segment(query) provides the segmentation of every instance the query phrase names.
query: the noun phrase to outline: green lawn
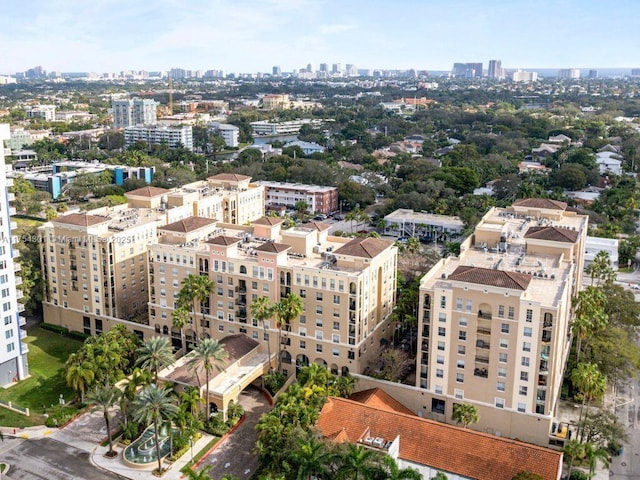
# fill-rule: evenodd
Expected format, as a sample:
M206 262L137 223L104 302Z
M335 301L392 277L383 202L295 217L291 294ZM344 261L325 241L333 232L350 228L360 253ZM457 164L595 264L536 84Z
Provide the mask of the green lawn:
M47 221L43 219L39 220L33 217L17 216L13 216L12 219L17 223L19 227L39 227Z
M44 424L43 407L50 409L52 405L58 405L60 393L67 402L73 399L74 393L66 384L63 372L64 364L69 355L81 347L82 342L67 338L59 334L47 331L38 327L31 330L29 336L23 340L29 347L28 358L31 377L18 383L7 389L0 388L0 400L4 402L10 401L22 407L30 407L31 415L27 417L0 407L0 426L8 426L21 427Z

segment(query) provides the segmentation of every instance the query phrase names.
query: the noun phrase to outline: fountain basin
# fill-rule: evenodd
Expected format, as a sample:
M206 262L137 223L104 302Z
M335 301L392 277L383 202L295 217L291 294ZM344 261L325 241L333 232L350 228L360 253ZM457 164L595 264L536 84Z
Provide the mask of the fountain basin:
M155 467L157 463L157 456L155 440L155 431L153 425L146 428L140 436L124 449L123 454L123 462L128 466L134 468L142 468ZM171 444L167 429L166 427L161 427L158 438L158 442L160 446L160 456L161 460L170 454ZM178 431L174 429L174 434Z

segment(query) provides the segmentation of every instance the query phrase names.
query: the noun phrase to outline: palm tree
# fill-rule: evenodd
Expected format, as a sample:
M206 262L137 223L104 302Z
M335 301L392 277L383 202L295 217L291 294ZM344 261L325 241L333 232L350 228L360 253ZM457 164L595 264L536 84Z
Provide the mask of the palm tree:
M423 477L417 470L410 468L401 469L397 464L394 458L390 457L389 455L385 455L382 459L382 464L379 468L379 478L386 480L421 480Z
M454 404L453 409L452 419L456 421L458 424L462 423L465 429L471 424L478 422L479 418L478 411L476 407L470 404L466 403L460 404Z
M305 215L308 211L310 207L310 205L304 200L300 200L295 203L294 208L299 216L300 220L303 220Z
M182 352L186 355L186 345L185 341L184 328L188 325L190 321L190 316L188 308L179 307L174 309L172 313L172 327L180 329L181 340L181 344Z
M199 404L203 403L203 399L198 389L196 388L188 388L180 394L180 407L189 412L195 416L197 413Z
M295 480L308 480L326 478L331 474L331 466L334 462L336 455L327 448L327 444L315 438L312 434L308 434L305 439L301 439L298 447L290 456L289 461L295 474Z
M274 305L274 312L276 321L276 325L278 329L278 358L277 369L279 372L281 367L282 347L281 338L283 325L290 329L292 321L301 315L304 310L304 305L300 296L294 293L289 293L286 297Z
M370 478L376 469L378 454L372 450L366 449L360 445L348 444L344 453L339 459L340 465L337 471L337 478L340 480L358 480L359 478L363 480Z
M604 309L606 302L606 298L602 290L595 287L590 286L579 292L577 296L572 300L575 306L574 317L571 327L572 334L576 335L577 339L576 349L577 355L577 361L579 362L582 349L582 342L586 343L591 336L601 331L606 327L608 320L608 316Z
M362 211L358 208L352 210L345 216L345 220L351 222L351 233L353 233L353 223L354 221L359 222L360 216Z
M594 259L585 270L591 277L591 286L594 282L594 279L598 279L597 285L600 286L602 280L606 283L615 280L616 274L611 265L609 254L605 251L601 251L596 254Z
M68 385L76 391L80 393L80 397L81 403L84 403L84 396L86 391L93 383L95 379L95 366L86 360L81 363L74 363L68 364L66 375L66 381ZM75 357L71 356L70 360Z
M252 301L250 308L251 313L254 318L258 321L262 322L263 329L266 333L266 320L271 318L274 312L274 306L270 302L269 297L263 296ZM269 360L269 370L271 373L272 367L271 358L270 343L267 339L268 356Z
M178 306L186 309L187 307L191 308L194 316L193 321L195 328L196 344L200 337L196 319L195 318L198 305L209 299L214 290L215 286L214 282L207 276L203 275L190 275L183 280L181 289L178 295ZM202 320L205 321L205 313L202 309Z
M315 362L301 369L297 376L297 380L300 385L304 387L310 387L315 386L326 387L329 381L331 375L327 368L319 365Z
M216 339L205 338L199 343L193 351L190 358L187 363L188 367L197 374L200 368L204 369L205 377L206 394L205 395L206 413L207 419L209 416L209 387L210 375L215 368L219 371L224 371L223 361L229 356L222 346Z
M571 475L574 460L584 458L585 454L584 445L578 439L572 439L568 440L564 447L563 451L565 458L569 458L568 477L572 476Z
M584 450L584 457L589 464L589 477L592 478L598 459L603 463L605 467L609 467L609 453L604 449L600 448L596 445L590 442L583 444Z
M101 386L87 396L88 404L101 408L105 422L107 431L109 445L109 449L107 456L112 457L115 453L113 449L111 431L110 426L109 409L118 403L121 392L116 386Z
M137 421L148 425L153 423L154 432L155 446L158 464L158 472L162 472L162 467L160 454L159 433L160 426L170 420L178 411L175 400L172 396L172 392L166 388L155 384L151 384L142 390L135 403L134 418Z
M171 344L168 338L159 336L155 336L144 342L142 346L137 350L138 356L136 363L143 368L151 371L154 376L154 382L158 383L158 374L160 370L175 363L175 358L173 354Z
M582 395L582 403L580 413L579 424L581 428L581 439L584 432L582 427L584 423L582 415L586 402L587 408L584 419L588 417L588 411L591 401L602 397L606 390L606 377L599 371L598 366L594 363L579 363L575 369L571 372L571 380L575 387L579 390Z
M138 388L143 387L150 384L153 376L149 370L143 370L137 367L135 367L120 396L120 409L124 416L124 426L126 427L128 423L130 406L133 404Z
M209 471L214 467L211 465L207 465L199 471L194 471L191 467L186 469L184 472L189 480L210 480ZM227 476L223 477L224 478Z

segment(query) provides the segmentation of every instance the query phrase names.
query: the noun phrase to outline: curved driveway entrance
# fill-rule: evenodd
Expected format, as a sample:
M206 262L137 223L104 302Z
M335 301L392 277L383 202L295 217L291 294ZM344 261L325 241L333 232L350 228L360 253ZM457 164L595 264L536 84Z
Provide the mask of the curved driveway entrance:
M246 416L243 423L208 455L198 467L198 471L207 464L213 466L209 473L211 478L218 479L227 474L233 475L242 480L250 478L257 468L258 460L257 456L254 452L257 438L255 427L261 415L269 411L271 407L266 399L258 389L250 387L241 393L239 400L245 411Z

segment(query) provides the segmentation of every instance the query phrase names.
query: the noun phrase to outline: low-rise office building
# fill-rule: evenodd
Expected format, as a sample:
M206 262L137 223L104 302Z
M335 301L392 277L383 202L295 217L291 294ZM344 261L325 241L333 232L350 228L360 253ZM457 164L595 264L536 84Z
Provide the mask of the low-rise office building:
M266 204L267 207L283 207L293 209L298 201L305 201L309 206L309 211L315 213L329 214L338 210L338 191L336 187L332 187L283 182L260 181L255 183L265 188Z
M138 125L124 128L125 146L128 147L140 141L145 142L149 145L156 144L165 144L170 148L175 148L181 146L189 150L193 150L193 139L192 126L174 126Z
M393 235L403 237L418 237L427 241L448 241L459 237L462 233L464 229L464 223L459 217L455 216L440 215L423 212L416 212L410 209L398 209L384 217L385 224L384 231L385 235Z

